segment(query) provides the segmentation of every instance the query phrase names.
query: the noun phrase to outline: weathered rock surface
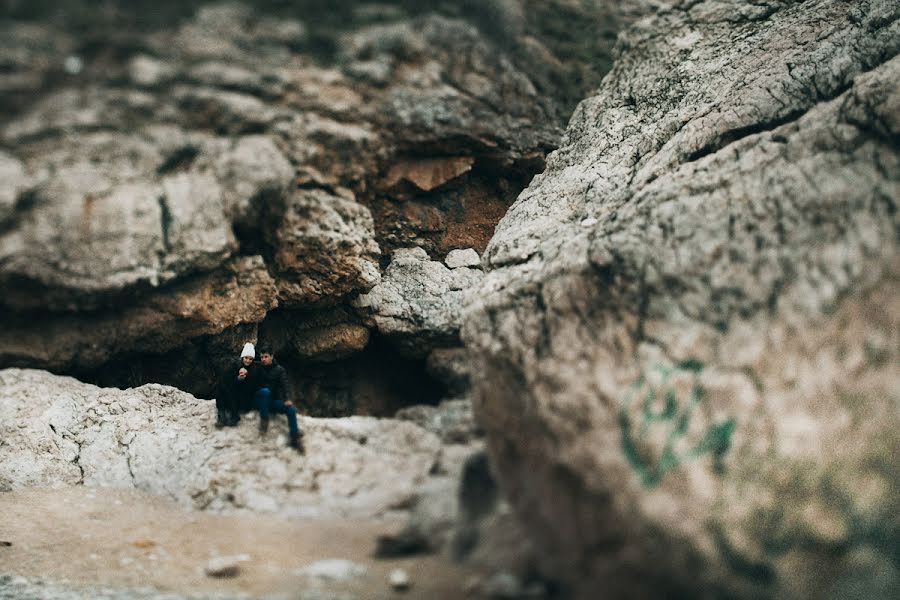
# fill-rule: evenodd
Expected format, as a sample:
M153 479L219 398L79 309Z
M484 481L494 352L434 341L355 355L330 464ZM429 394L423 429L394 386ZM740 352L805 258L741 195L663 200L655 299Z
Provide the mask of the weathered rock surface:
M395 550L400 542L414 554L433 552L491 570L510 570L523 577L533 574L533 552L509 512L498 506L496 488L486 462L467 400L449 401L423 411L409 410L402 420L365 418L325 419L300 418L307 453L303 457L287 446L285 421L277 419L265 438L258 437L255 415L246 416L238 428L214 429L214 402L198 400L173 388L152 384L126 390L103 389L41 371L8 369L0 371L0 492L35 486L55 488L74 485L136 489L171 498L186 508L229 513L273 513L280 517L355 518L402 517L407 525L392 539ZM344 561L324 561L299 573L314 578L342 580L360 574L360 566ZM210 577L238 576L243 556L217 556L205 566ZM0 594L12 588L0 578Z
M280 215L275 233L275 262L278 273L279 295L287 305L335 304L353 292L366 292L381 279L378 261L380 250L374 239L374 226L369 210L355 202L320 191L304 191L297 192L287 200L284 214Z
M439 257L459 248L483 249L498 219L557 143L576 89L590 89L605 69L614 30L636 15L629 9L538 3L537 12L554 19L535 19L533 2L437 2L426 7L400 0L375 6L327 6L311 1L290 12L279 2L234 3L164 2L150 12L117 1L102 9L78 2L58 8L10 6L2 32L0 143L0 173L6 183L0 195L0 284L4 286L2 327L15 326L20 340L0 365L39 364L70 373L83 369L76 352L56 352L50 361L45 345L76 338L91 346L106 346L107 340L91 331L94 310L124 315L117 325L161 343L95 353L101 362L165 351L179 339L186 346L222 327L216 323L149 329L151 321L128 321L134 311L152 310L171 289L198 278L221 282L236 259L260 255L275 280L279 306L301 310L343 304L379 281L379 253L416 245ZM300 344L302 359L333 360L366 345L358 323L350 321ZM223 320L245 327L257 325L260 315L231 312ZM566 19L587 25L575 32L558 28ZM317 23L314 33L300 17ZM599 39L589 24L604 28Z
M105 311L101 310L81 313L77 318L65 313L53 313L39 317L24 318L7 323L0 331L0 357L3 363L54 369L94 370L116 356L143 353L159 354L183 346L186 339L218 334L247 322L260 322L277 304L275 284L259 256L235 258L217 272L185 280L145 299L143 303ZM176 369L181 361L172 359L168 369Z
M267 340L278 353L295 354L304 359L319 361L331 361L349 356L364 349L369 342L370 329L362 324L362 320L350 308L340 306L309 310L280 310L271 312L260 329L260 337Z
M0 177L4 182L4 186L0 192L0 227L4 226L13 215L20 195L25 191L29 182L25 174L24 166L19 160L5 152L0 152Z
M446 443L469 443L478 435L472 412L471 400L467 399L445 400L439 406L417 405L405 408L397 412L396 418L402 420L408 420L433 433Z
M482 271L465 267L449 269L442 263L430 260L426 252L420 248L396 250L380 282L370 292L360 295L354 302L373 322L378 331L387 336L409 351L415 353L422 353L436 344L453 342L458 340L462 311L471 290L483 276Z
M681 593L694 597L862 597L900 588L897 452L900 313L897 199L900 195L900 149L897 126L900 71L900 9L894 2L745 2L711 0L677 2L622 34L620 59L595 96L579 105L559 150L500 223L485 256L487 272L464 323L463 339L473 352L477 409L503 489L530 530L546 567L566 580L580 597L640 597Z
M445 258L445 264L452 269L460 267L480 267L480 258L477 252L471 248L459 249L449 252Z
M281 418L265 438L259 439L252 414L236 429L214 430L215 403L198 400L173 388L151 384L128 390L103 389L39 371L10 369L0 372L0 487L84 485L89 486L132 487L172 498L184 506L216 511L276 512L286 516L347 516L368 517L382 515L403 504L426 479L440 455L440 439L412 423L363 417L336 419L299 418L305 434L305 457L286 446L286 422Z

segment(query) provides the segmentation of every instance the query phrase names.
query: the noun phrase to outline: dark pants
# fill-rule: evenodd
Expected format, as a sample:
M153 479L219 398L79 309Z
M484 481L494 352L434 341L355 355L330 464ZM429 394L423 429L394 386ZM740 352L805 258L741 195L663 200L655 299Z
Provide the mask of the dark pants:
M237 401L239 397L234 393L230 391L227 393L221 394L219 398L216 398L217 416L218 422L223 424L234 425L240 420Z
M221 397L216 399L216 404L218 412L218 421L230 425L236 425L240 420L240 415L248 412L256 408L256 403L254 397L254 392L249 383L238 380L235 380L226 390L222 392Z
M258 390L255 395L256 403L261 419L268 419L271 412L287 415L290 434L291 438L298 437L300 433L298 427L296 414L297 412L295 406L287 406L280 400L272 398L269 388L263 387Z

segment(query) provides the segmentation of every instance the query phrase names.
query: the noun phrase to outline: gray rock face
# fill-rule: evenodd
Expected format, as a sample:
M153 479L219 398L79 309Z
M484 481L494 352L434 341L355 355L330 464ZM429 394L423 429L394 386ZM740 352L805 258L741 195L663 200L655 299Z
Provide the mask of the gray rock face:
M446 443L467 443L472 441L476 436L477 429L473 419L471 401L468 399L444 400L439 406L417 405L405 408L397 412L396 417L398 419L411 421L440 437Z
M77 337L90 346L109 346L88 327L98 312L151 313L172 289L188 287L195 279L225 283L233 262L261 255L276 283L279 306L302 310L340 305L379 282L379 252L415 245L442 256L454 248L484 246L498 218L559 139L564 114L554 81L568 70L548 45L558 33L530 22L522 2L434 3L424 10L404 1L375 6L309 7L299 17L323 22L312 39L306 25L277 2L166 6L148 16L154 26L136 31L123 4L120 11L93 11L86 5L26 10L16 5L1 26L0 91L10 92L0 99L0 172L6 184L0 195L0 285L4 286L2 323L22 333L14 351L0 356L0 365L40 365L74 373L80 364L47 358L46 327L26 327L24 323L54 322L53 356L62 356L62 341ZM155 327L154 322L119 319L118 324L136 337L165 341L96 355L103 360L125 360L125 355L197 343L220 325ZM367 334L354 321L298 342L303 359L331 360L364 347ZM610 8L573 9L565 15L614 28L625 17ZM596 78L591 58L609 51L609 36L582 52L558 51L579 58L576 67ZM226 322L255 327L260 315L228 314ZM107 40L108 50L77 53L94 38ZM194 303L234 292L226 286ZM75 26L68 15L97 17ZM579 31L578 45L594 38Z
M240 428L214 430L215 406L172 388L152 384L129 390L103 389L39 371L8 369L0 372L0 488L76 485L136 488L172 498L184 506L215 511L277 512L287 516L327 517L336 516L374 517L401 506L427 478L440 457L440 439L412 423L361 417L338 419L300 419L307 453L304 457L286 446L286 420L276 420L266 437L260 440L252 414Z
M380 283L367 294L361 294L353 304L369 315L377 329L411 352L422 353L438 342L451 342L458 339L461 316L471 288L479 282L483 275L481 271L464 267L449 269L440 262L430 260L426 252L420 248L397 250Z
M13 215L19 196L27 189L28 181L22 163L14 157L4 152L0 152L0 180L4 181L4 185L0 193L0 226L7 223Z
M898 366L898 222L895 199L900 197L900 148L897 133L900 68L900 9L893 2L678 2L622 34L620 59L595 96L581 103L571 122L562 147L502 220L486 254L487 271L463 326L463 339L475 355L476 417L485 429L498 476L549 568L571 583L579 596L649 597L663 590L694 596L838 597L863 580L862 591L900 587L894 548L900 539L897 493Z
M286 304L313 305L319 303L333 304L354 292L367 291L381 279L378 264L380 250L374 238L374 226L369 209L353 201L341 198L322 191L305 191L295 193L286 203L285 213L281 217L275 234L277 251L275 260L279 273L279 294Z
M23 291L24 285L10 286L14 292L4 297L4 305L14 308L88 309L113 303L116 295L144 287L155 287L196 272L208 272L222 265L238 248L231 226L245 222L258 206L251 206L267 196L281 195L294 174L292 168L269 140L250 135L233 143L201 136L173 136L171 131L151 127L139 134L127 135L109 131L65 137L50 144L24 145L28 172L32 173L33 185L18 194L28 193L28 202L16 201L15 226L0 234L0 279L6 283L24 281L45 291L39 297ZM101 110L80 94L62 94L54 100L36 108L28 118L45 128L54 115L71 115L75 109L69 102L86 103L89 110ZM184 162L190 163L189 170L177 170ZM46 128L35 132L46 136Z
M475 250L471 248L454 250L447 254L444 262L448 267L452 269L460 267L480 267L480 258Z

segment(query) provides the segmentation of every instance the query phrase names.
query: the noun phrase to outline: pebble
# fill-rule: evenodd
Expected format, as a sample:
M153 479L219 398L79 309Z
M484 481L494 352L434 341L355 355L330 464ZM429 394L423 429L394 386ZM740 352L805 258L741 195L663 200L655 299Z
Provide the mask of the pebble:
M207 576L223 578L228 577L234 577L238 575L240 568L240 563L249 560L249 556L245 554L240 555L215 557L210 559L205 567L204 571Z
M388 578L390 584L393 589L400 591L409 589L411 584L409 574L403 569L398 568L391 571Z
M488 578L482 585L481 590L482 594L489 598L501 600L512 600L518 598L522 595L523 589L521 582L516 576L508 572L499 572Z
M301 569L298 574L310 577L335 581L346 581L356 577L364 576L367 571L366 567L348 560L338 559L327 559L314 562Z
M79 56L71 55L65 58L63 65L66 73L72 75L77 75L83 70L84 64L83 60Z

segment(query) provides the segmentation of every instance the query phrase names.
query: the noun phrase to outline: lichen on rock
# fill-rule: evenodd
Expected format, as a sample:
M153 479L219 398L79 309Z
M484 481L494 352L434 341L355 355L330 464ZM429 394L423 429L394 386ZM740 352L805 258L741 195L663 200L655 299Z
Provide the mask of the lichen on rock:
M644 597L660 590L743 597L840 595L862 577L871 579L872 590L897 587L896 569L884 571L899 531L888 490L898 486L898 472L883 462L895 452L897 354L885 340L897 337L897 222L894 198L900 197L897 137L892 136L898 67L897 9L890 3L777 2L760 4L720 1L675 2L621 35L619 58L595 96L580 103L559 149L499 224L485 255L486 272L461 329L474 363L476 416L486 432L501 484L530 529L548 569L571 583L579 597L592 598L598 589L623 597ZM878 558L863 567L854 557L862 551Z

